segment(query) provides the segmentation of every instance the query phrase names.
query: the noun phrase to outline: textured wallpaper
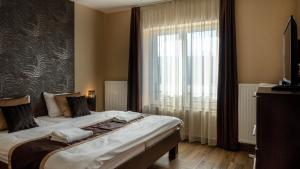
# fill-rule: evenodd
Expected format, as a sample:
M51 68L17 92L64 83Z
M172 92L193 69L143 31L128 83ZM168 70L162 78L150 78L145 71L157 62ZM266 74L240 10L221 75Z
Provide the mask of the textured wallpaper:
M37 101L43 91L54 92L65 92L74 90L74 4L66 0L0 0L0 98L18 96L27 94L31 95L33 103Z

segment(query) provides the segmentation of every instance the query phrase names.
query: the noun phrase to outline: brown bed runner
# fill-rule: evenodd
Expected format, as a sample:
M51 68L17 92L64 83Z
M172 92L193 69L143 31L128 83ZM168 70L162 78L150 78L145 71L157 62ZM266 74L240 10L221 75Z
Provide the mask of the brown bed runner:
M70 146L76 143L88 140L115 130L125 126L129 124L130 123L124 123L116 122L112 120L108 120L108 121L101 122L93 125L82 128L82 129L87 130L93 131L93 135L91 137L69 144L53 141L50 140L50 136L48 137L35 140L24 143L15 147L12 151L10 160L9 164L10 164L11 169L39 169L40 164L45 156L50 153L56 150Z

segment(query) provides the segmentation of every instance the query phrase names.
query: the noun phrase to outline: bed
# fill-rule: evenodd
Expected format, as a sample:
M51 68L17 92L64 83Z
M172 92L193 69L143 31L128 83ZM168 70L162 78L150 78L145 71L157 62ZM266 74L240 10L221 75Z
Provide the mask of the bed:
M78 127L80 128L96 124L105 123L119 114L126 115L127 112L116 111L94 112L90 115L76 118L66 118L62 117L54 118L47 117L45 113L38 111L35 115L35 119L39 126L34 128L13 133L8 133L5 131L0 133L0 168L7 169L5 168L20 169L24 168L30 160L40 163L34 168L49 169L66 169L70 168L74 169L89 168L138 168L140 169L147 168L164 154L169 152L169 159L172 160L176 158L177 154L177 147L180 140L180 136L179 132L181 124L180 120L174 117L151 115L145 115L140 119L120 128L80 142L50 151L41 157L40 161L33 158L34 154L28 158L22 157L35 151L34 149L42 150L44 142L40 141L48 136L51 131L62 128ZM17 154L18 150L21 153ZM25 152L31 150L27 153Z

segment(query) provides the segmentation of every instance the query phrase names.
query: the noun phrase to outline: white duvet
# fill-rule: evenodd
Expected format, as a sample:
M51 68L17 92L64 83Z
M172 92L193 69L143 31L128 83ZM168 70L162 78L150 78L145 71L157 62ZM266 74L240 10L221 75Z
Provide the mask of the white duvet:
M133 151L142 151L148 141L180 125L182 121L174 117L152 115L131 124L120 129L92 140L70 148L68 148L63 151L59 151L49 156L44 165L45 169L67 169L65 168L80 169L109 168L105 166L112 166L110 165L105 165L106 162L118 157L120 154ZM39 127L27 130L25 130L9 134L4 134L0 135L0 160L7 163L8 159L9 150L18 144L27 141L48 135L53 131L60 129L75 127L82 127L113 118L120 115L123 116L130 112L110 111L109 112L93 113L92 115L71 119L67 121L55 124L45 127ZM133 115L131 111L129 115Z

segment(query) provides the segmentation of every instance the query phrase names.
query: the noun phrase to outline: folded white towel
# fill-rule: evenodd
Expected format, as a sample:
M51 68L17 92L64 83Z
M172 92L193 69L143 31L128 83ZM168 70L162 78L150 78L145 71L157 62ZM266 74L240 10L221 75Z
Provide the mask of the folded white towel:
M113 121L122 122L127 123L137 119L141 117L142 115L140 113L130 112L125 112L127 113L123 112L125 113L119 114L113 117Z
M51 140L66 143L70 143L84 139L89 137L93 135L93 132L91 131L85 130L78 128L71 128L67 129L60 129L52 132L51 135Z

